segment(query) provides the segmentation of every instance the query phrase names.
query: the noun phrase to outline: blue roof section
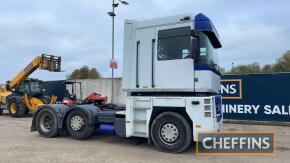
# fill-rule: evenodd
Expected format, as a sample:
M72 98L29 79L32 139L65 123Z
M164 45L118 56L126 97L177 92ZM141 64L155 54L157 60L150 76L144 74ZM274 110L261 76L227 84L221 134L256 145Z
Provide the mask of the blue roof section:
M195 30L197 31L204 32L208 37L214 48L220 48L222 47L220 39L217 31L211 20L208 17L201 13L200 13L195 16Z

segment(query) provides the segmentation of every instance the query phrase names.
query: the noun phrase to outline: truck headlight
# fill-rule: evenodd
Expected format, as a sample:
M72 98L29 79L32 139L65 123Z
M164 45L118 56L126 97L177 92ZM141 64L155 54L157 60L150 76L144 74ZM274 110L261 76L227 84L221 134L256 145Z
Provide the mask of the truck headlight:
M211 106L210 105L206 105L204 108L205 113L206 112L211 111Z
M211 112L205 112L205 117L211 117Z
M211 104L211 99L204 99L204 104Z

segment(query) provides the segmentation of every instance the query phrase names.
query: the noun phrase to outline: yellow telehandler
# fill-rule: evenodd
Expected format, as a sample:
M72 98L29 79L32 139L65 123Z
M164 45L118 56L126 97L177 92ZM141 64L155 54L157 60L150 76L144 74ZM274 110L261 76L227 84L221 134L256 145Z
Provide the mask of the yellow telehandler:
M2 115L4 109L8 109L11 116L15 118L21 117L27 112L36 110L40 106L46 104L53 104L57 101L57 97L53 95L50 97L45 95L45 91L43 88L43 81L36 79L29 79L28 76L32 74L35 70L39 69L46 70L52 72L61 72L61 57L50 55L43 54L40 56L35 57L29 65L28 65L21 71L11 80L6 82L5 84L1 84L0 91L0 115Z

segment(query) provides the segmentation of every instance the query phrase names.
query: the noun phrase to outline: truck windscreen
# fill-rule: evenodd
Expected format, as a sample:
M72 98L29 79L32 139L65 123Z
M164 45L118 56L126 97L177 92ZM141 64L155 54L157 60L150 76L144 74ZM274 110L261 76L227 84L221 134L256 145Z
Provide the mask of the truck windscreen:
M201 65L206 65L210 67L213 70L217 72L219 71L218 62L217 54L217 50L213 47L210 41L207 36L207 35L202 32L198 32L197 35L199 38L199 55L196 60L196 64Z

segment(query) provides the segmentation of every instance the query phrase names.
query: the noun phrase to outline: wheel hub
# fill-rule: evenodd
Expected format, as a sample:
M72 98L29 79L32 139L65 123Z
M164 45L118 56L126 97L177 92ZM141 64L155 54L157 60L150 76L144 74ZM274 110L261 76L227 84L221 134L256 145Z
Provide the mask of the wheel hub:
M179 135L179 131L176 125L172 123L168 123L164 124L161 128L160 133L162 139L161 140L167 144L171 144L176 142L178 140L180 133Z
M43 131L48 132L49 132L52 127L52 121L51 117L47 116L46 116L42 118L40 126Z
M12 103L10 107L10 110L12 114L15 114L16 112L16 104L14 103Z
M84 118L78 115L77 115L71 118L71 128L76 131L80 130L84 125Z

